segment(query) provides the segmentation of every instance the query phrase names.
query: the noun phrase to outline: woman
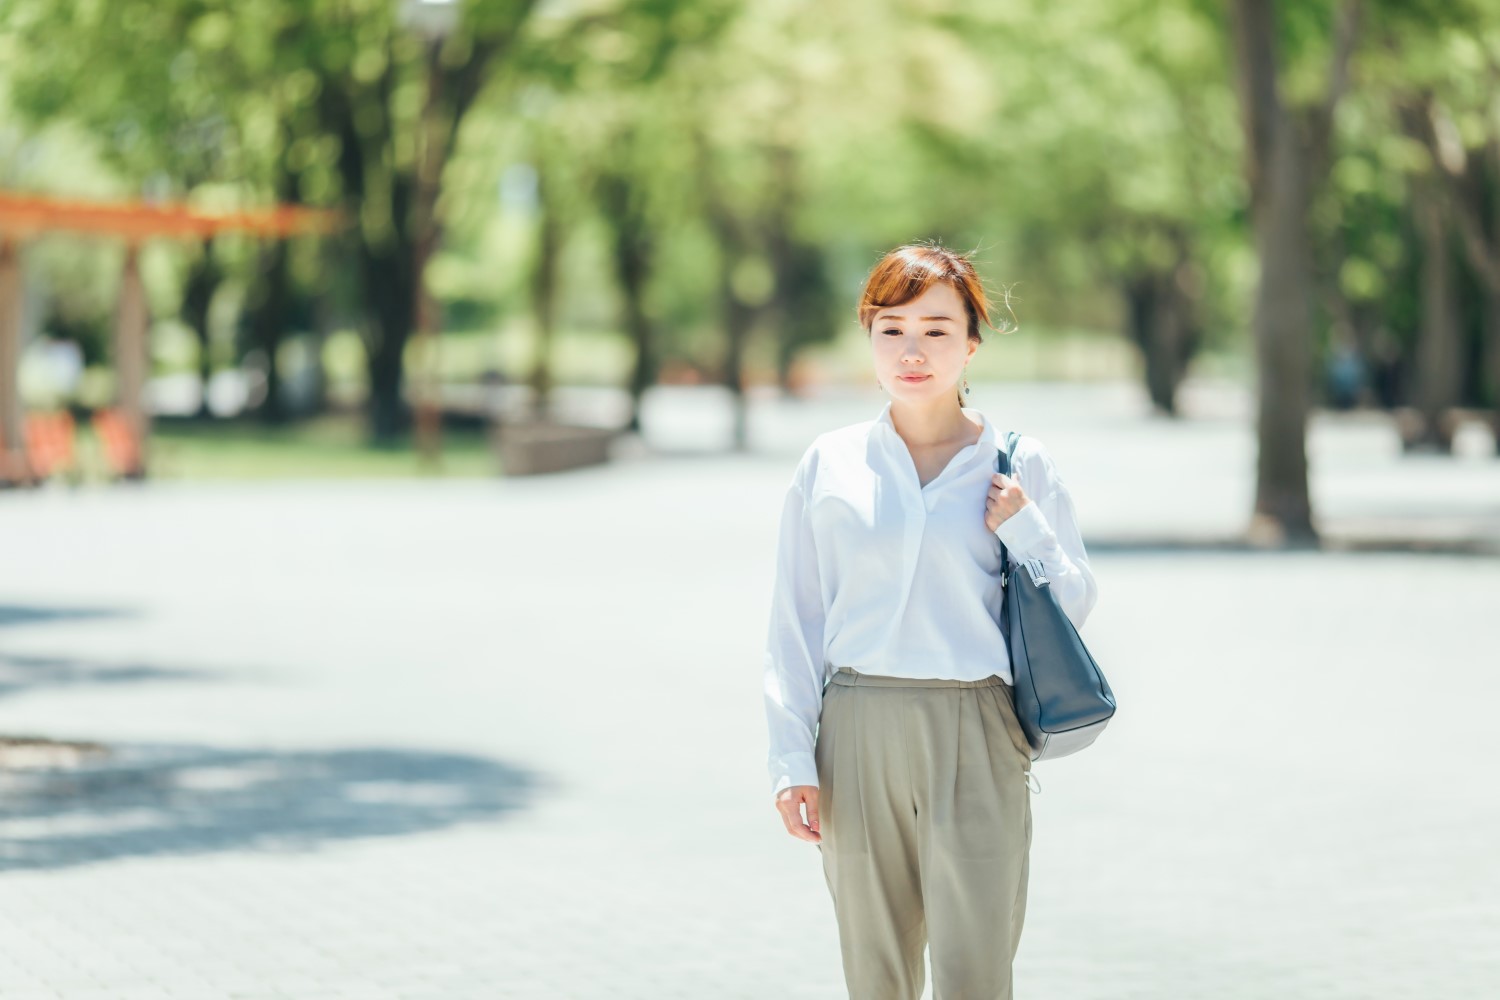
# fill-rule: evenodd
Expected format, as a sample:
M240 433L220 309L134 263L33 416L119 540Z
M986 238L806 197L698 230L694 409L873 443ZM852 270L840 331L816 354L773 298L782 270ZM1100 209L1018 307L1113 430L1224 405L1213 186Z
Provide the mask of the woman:
M1070 496L1050 456L1035 438L1021 436L1011 478L995 470L1003 435L980 411L963 406L966 366L980 344L979 321L990 325L988 298L968 258L936 245L912 244L892 250L875 265L866 282L857 313L870 339L877 380L891 397L876 418L820 434L796 467L783 505L764 670L775 805L791 835L818 845L835 909L847 986L852 1000L917 1000L924 988L924 945L930 953L936 1000L1011 998L1011 970L1024 918L1031 833L1029 748L1015 713L1009 660L998 622L1002 596L997 535L1018 559L1040 559L1065 614L1081 629L1098 596Z

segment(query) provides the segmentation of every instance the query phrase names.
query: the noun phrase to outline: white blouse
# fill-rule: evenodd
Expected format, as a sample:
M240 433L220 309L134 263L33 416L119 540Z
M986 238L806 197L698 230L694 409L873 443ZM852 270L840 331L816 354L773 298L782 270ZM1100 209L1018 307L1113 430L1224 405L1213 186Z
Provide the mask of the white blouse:
M1002 596L998 535L1017 559L1040 559L1060 606L1079 630L1097 601L1097 588L1078 526L1073 501L1050 456L1036 439L1023 435L1015 450L1013 472L1029 501L991 533L985 526L985 503L1003 438L978 409L962 407L963 414L984 424L978 441L961 449L924 488L910 452L892 423L889 400L876 418L829 431L815 438L796 467L782 506L764 671L773 794L790 785L818 785L813 750L824 685L839 665L867 673L918 678L980 679L996 674L1013 684L1009 659L998 622Z

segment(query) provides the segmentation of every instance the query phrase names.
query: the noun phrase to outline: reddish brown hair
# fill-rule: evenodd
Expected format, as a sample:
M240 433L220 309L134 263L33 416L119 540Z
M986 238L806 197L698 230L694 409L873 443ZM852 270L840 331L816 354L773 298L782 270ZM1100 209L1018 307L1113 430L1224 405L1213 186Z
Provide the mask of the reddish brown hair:
M996 328L990 318L990 303L983 285L968 256L942 247L936 240L902 245L884 254L872 269L866 280L857 309L858 322L870 333L874 317L882 309L912 301L939 280L948 283L957 291L964 304L967 316L967 337L982 342L979 327L980 320L1001 334L1011 332L1011 327ZM1009 309L1009 294L1004 295L1005 306ZM961 406L964 401L961 390L958 395Z

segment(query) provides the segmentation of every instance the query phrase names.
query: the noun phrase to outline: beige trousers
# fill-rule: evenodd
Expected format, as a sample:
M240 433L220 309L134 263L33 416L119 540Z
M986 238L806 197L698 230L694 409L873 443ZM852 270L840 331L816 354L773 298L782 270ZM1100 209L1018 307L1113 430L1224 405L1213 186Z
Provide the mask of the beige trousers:
M845 976L851 1000L918 1000L924 988L924 945L930 951L934 1000L1011 1000L1012 964L1019 943L1025 910L1032 825L1027 776L1030 754L1014 708L1013 689L997 675L978 681L911 679L862 673L840 666L825 690L815 747L820 796L821 856L836 914Z

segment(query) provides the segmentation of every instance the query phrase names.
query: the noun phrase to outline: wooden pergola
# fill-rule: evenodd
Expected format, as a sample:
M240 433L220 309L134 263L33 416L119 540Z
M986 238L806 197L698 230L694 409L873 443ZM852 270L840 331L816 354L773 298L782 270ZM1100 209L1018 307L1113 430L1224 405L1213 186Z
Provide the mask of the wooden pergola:
M342 224L336 212L296 206L283 206L227 212L209 212L179 203L100 203L0 192L0 483L10 476L5 470L26 469L23 410L18 383L24 301L22 258L26 241L57 231L122 239L127 246L114 320L116 406L134 442L139 466L128 474L143 475L150 418L144 407L144 391L148 370L147 336L149 317L138 261L140 244L151 238L202 239L224 231L245 232L262 237L281 239L298 234L329 233Z

